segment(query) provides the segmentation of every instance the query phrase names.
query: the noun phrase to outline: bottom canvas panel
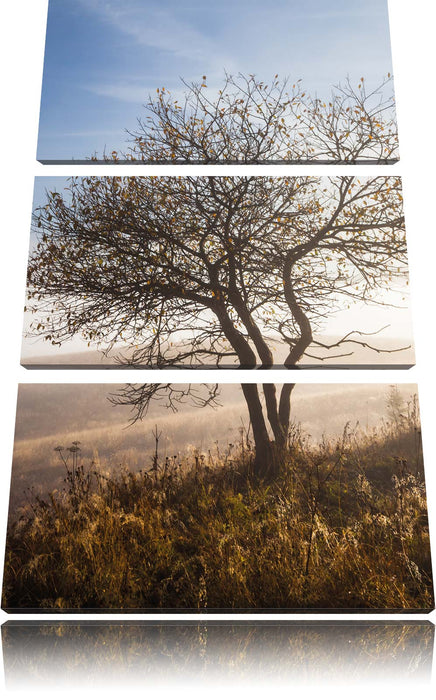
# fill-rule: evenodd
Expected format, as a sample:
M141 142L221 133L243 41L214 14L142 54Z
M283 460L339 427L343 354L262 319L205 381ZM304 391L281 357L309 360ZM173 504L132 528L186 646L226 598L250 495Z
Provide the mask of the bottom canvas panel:
M127 687L137 684L155 690L158 685L191 686L241 682L252 685L313 685L350 682L357 684L428 683L431 678L434 637L434 627L431 622L419 620L323 621L231 621L213 620L201 623L190 621L52 621L9 621L1 627L6 687L10 690L44 688L53 685L57 688L100 684Z
M25 384L19 390L2 600L3 609L10 613L109 612L428 612L433 608L433 589L418 400L415 385L349 384L215 384Z

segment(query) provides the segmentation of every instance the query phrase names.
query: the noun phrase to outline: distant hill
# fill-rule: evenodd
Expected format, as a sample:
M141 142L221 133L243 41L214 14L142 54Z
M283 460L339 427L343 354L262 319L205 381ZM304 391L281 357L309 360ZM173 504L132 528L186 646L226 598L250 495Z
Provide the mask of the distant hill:
M351 343L344 344L341 348L334 348L329 351L313 347L309 349L309 354L326 358L322 360L306 357L298 364L303 368L320 368L328 366L330 368L366 367L375 365L381 368L397 368L414 366L415 356L413 346L409 348L410 340L402 338L385 338L376 336L360 337L356 335L355 339L363 341L385 351L394 350L398 348L407 348L396 352L379 352ZM125 366L116 361L118 356L128 356L129 352L127 348L120 348L108 354L94 349L82 352L67 353L61 351L39 356L22 355L21 364L29 369L36 368L66 368L121 369ZM277 339L273 344L278 361L277 367L281 368L287 353L287 346ZM318 340L327 345L334 344L339 338L331 336L318 336ZM226 366L230 368L237 367L237 361L230 360ZM202 369L206 369L209 365L198 365ZM337 357L344 354L348 355L341 357ZM209 367L215 368L213 364Z

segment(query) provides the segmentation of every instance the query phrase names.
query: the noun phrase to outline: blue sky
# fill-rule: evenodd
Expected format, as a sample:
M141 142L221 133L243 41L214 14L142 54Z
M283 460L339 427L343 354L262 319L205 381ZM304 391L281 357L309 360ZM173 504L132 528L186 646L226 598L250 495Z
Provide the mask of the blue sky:
M329 92L330 86L349 76L356 81L363 75L369 85L376 85L391 69L387 0L195 0L50 0L48 18L38 153L40 159L81 159L125 146L127 137L126 129L135 130L137 117L145 114L142 106L162 85L174 92L180 92L182 76L187 82L200 81L205 74L210 91L219 90L225 72L255 74L266 83L277 73L294 81L302 77L306 88L321 95Z

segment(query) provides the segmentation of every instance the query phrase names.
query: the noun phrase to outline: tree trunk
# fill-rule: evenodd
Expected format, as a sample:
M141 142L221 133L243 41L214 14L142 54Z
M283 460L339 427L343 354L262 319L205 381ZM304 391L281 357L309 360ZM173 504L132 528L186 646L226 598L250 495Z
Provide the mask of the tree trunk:
M280 396L280 401L278 409L276 403L274 412L272 401L267 401L267 414L275 439L271 441L266 423L257 385L253 384L241 384L249 413L253 434L256 454L254 466L256 475L261 478L272 479L278 475L286 450L290 418L291 396L295 384L284 384ZM266 397L274 393L275 399L275 384L264 384L263 389Z
M285 446L289 431L290 420L291 400L291 396L292 392L295 387L295 383L288 383L283 385L280 396L279 409L279 421L282 429L282 433L284 436L285 443L283 447Z
M257 385L253 384L241 384L242 389L247 405L252 429L255 446L255 460L254 465L256 477L265 477L269 475L271 471L272 465L273 450L264 418L262 405L260 399Z
M290 396L292 389L283 391L280 398L280 405L278 407L275 384L264 383L263 388L265 399L267 418L274 437L274 444L270 439L257 384L241 384L248 410L255 444L255 460L254 465L256 475L263 478L274 478L278 473L280 466L280 460L284 455L289 428ZM254 368L256 364L256 357L245 337L238 331L230 317L223 302L217 302L213 309L219 320L223 331L226 337L236 351L242 368ZM264 366L272 366L272 354L246 309L240 307L239 311L245 326L258 351Z

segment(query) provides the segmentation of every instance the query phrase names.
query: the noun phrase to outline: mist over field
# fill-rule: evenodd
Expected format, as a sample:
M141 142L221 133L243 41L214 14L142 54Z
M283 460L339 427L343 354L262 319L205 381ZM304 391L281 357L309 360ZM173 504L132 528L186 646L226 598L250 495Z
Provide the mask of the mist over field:
M367 337L352 335L354 339L366 341L381 350L380 352L354 344L346 344L339 349L334 348L330 351L309 348L308 352L313 352L314 357L303 357L299 364L301 368L348 367L371 366L393 368L400 366L409 367L416 363L411 330L407 336L401 337L378 335ZM73 341L65 348L52 347L41 340L23 338L21 362L27 368L39 368L52 367L105 369L110 368L121 368L119 357L129 358L129 349L121 346L109 352L96 349L83 349L85 342ZM277 355L277 367L282 367L288 351L287 345L277 340L271 345ZM316 338L327 345L336 343L344 329L340 329L340 335L320 335ZM225 366L238 368L237 358L229 358ZM382 322L388 318L389 311L386 311L386 318L381 317ZM405 313L406 321L410 320Z
M113 472L125 467L134 471L150 468L155 447L153 432L156 425L161 435L159 442L159 460L178 455L211 454L231 457L232 451L239 445L241 428L249 428L248 416L240 386L236 384L220 384L220 408L195 408L186 403L175 413L156 402L152 404L146 417L133 425L129 425L132 414L128 407L112 405L107 398L121 389L121 384L29 384L20 386L19 390L11 489L11 510L27 501L29 487L42 494L53 488L62 489L65 470L58 453L53 450L58 446L68 448L74 440L80 442L80 458L87 467L93 460L98 462L100 469ZM333 438L341 435L346 424L363 431L374 429L386 416L386 401L390 385L298 384L292 396L292 418L315 443L324 435ZM402 397L406 403L416 392L416 385L402 384L399 388Z

